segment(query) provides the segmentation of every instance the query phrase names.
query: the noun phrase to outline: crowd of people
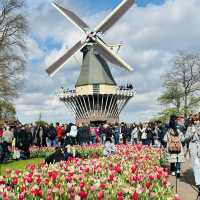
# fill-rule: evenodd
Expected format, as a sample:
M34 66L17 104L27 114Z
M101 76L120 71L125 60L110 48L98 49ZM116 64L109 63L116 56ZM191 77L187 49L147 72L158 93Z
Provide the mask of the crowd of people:
M166 156L167 160L170 164L170 170L172 175L180 176L181 169L181 165L185 160L186 154L190 151L191 162L194 172L196 184L199 188L200 192L200 113L191 115L188 119L184 120L184 117L180 116L171 116L169 122L169 123L164 124L159 121L135 124L137 123L129 124L124 123L118 124L100 124L96 127L93 123L89 125L83 124L76 125L72 123L66 124L61 124L57 122L55 126L52 124L38 125L28 124L24 125L8 126L0 130L0 161L5 162L9 154L14 149L18 149L20 152L20 159L27 158L30 156L29 148L32 146L44 147L42 146L55 147L59 147L63 148L69 145L80 145L101 143L105 146L104 153L105 156L109 156L116 151L115 146L121 143L126 144L136 144L140 143L144 145L152 145L156 147L163 148L166 150Z
M88 125L84 124L79 124L77 127L74 123L65 124L61 124L57 122L55 126L52 124L36 125L30 124L11 126L7 126L4 128L0 129L0 146L1 148L0 161L3 162L7 160L9 156L11 149L18 149L24 157L28 158L30 154L29 149L32 146L45 147L43 146L52 147L64 147L68 145L75 145L94 144L98 143L105 144L105 141L111 139L115 145L120 143L127 144L135 144L141 141L145 145L155 144L159 144L163 135L164 128L160 122L153 123L135 124L130 124L128 125L122 122L121 124L99 124L97 127L93 124Z

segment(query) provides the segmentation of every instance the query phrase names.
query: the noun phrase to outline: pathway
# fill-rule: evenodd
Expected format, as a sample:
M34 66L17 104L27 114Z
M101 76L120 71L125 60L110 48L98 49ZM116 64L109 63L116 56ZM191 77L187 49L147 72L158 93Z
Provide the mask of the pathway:
M178 178L178 192L176 192L180 195L181 199L182 200L196 200L197 194L197 188L195 187L195 183L193 173L189 163L189 161L185 161L187 162L182 165L182 174L180 178ZM172 176L170 176L170 182L174 185L174 189L175 189L176 179L176 177Z

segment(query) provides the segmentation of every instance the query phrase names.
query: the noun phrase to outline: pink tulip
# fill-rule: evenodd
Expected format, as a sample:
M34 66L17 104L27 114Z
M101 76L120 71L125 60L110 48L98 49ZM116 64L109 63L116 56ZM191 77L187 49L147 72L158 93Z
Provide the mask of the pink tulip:
M104 192L103 191L99 191L97 195L98 199L98 200L102 200L104 197Z

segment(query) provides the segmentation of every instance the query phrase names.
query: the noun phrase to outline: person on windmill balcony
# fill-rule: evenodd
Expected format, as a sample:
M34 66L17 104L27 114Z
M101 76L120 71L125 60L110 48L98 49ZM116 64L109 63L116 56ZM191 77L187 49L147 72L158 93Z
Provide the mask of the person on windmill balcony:
M200 114L195 114L197 115L193 115L191 118L190 124L187 130L185 138L188 143L189 141L189 145L190 161L193 169L195 180L195 182L198 188L198 199L200 200Z
M185 162L185 160L183 144L185 140L185 138L182 132L178 129L177 118L174 114L170 118L169 124L169 128L163 139L166 144L167 148L167 160L170 164L170 169L171 173L174 177L176 174L178 178L180 175L181 167L181 163Z

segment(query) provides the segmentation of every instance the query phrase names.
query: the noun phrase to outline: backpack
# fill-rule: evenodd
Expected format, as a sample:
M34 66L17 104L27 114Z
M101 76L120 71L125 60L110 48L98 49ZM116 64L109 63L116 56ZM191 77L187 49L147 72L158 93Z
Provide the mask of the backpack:
M179 136L170 135L169 141L168 148L169 153L177 154L181 153L181 146L182 146L181 142L179 138Z

